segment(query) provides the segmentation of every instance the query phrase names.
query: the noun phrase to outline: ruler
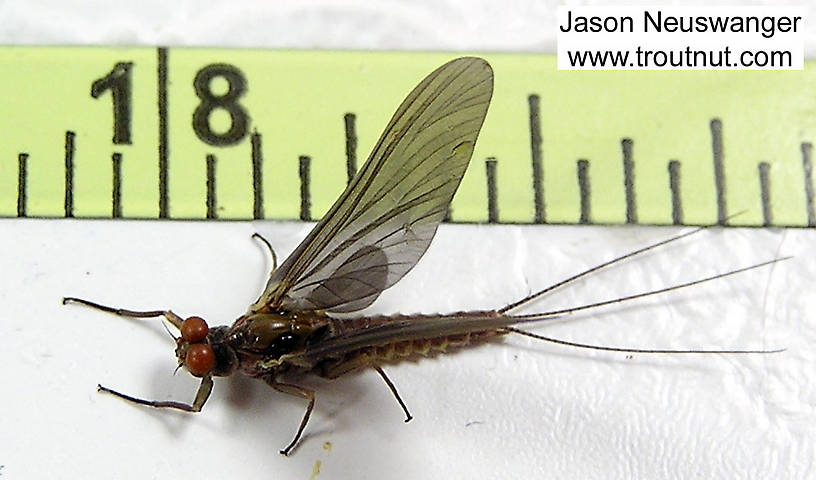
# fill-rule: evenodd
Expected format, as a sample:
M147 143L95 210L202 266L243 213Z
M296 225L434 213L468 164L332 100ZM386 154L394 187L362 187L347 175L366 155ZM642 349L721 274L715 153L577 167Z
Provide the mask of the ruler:
M187 219L318 219L329 207L365 158L400 101L427 73L459 54L426 53L233 50L225 49L0 47L0 217ZM670 224L721 224L755 226L815 226L811 147L816 135L816 71L809 62L803 71L556 71L554 55L485 53L495 72L495 94L469 169L451 207L448 221L503 223Z

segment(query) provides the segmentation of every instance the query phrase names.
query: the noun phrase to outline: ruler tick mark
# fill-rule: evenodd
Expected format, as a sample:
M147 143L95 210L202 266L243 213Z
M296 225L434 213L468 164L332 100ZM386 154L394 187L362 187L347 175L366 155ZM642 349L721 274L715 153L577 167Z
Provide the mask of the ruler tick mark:
M540 122L540 115L539 96L534 94L528 95L530 138L534 200L535 215L534 220L535 223L544 223L546 219L546 215L543 188L542 151L541 150L542 140Z
M584 224L589 224L591 221L590 186L588 174L589 162L585 159L579 159L577 162L577 176L579 188L580 200L580 212L579 223Z
M770 183L769 179L770 165L768 162L760 162L758 166L760 187L761 191L761 198L763 217L763 226L767 227L773 225L770 191Z
M672 211L672 221L674 225L683 225L683 213L681 200L680 183L680 162L677 160L670 160L668 164L669 178L669 184L671 193Z
M113 171L112 176L112 218L121 218L122 214L121 197L121 173L122 153L112 153L112 160Z
M158 111L158 147L159 193L159 218L169 218L168 187L168 158L169 154L168 147L168 88L168 69L167 56L168 52L166 47L159 47L157 50L157 71Z
M75 132L66 130L64 148L65 154L64 158L65 162L64 215L67 218L73 217L73 195L74 163L73 163L75 148L74 140L75 136Z
M264 218L263 203L263 194L262 167L263 163L262 146L262 139L260 134L256 131L251 136L251 151L253 171L253 218L257 220Z
M310 221L311 217L310 206L311 208L310 189L310 166L311 158L308 156L299 156L299 173L301 185L300 192L301 201L300 210L300 219L304 221Z
M715 118L710 121L710 127L712 146L713 163L716 192L717 214L717 223L720 225L725 225L727 221L727 217L724 164L724 155L722 135L722 124L721 119Z
M496 170L497 162L494 157L490 157L485 160L487 188L487 197L488 223L497 223L499 215L498 212L498 204L496 178Z
M347 178L349 184L357 173L357 162L356 153L357 147L356 122L356 115L353 113L346 113L344 116L345 136L346 142L346 156Z
M217 219L216 186L215 165L216 161L216 157L212 154L206 154L206 190L207 194L206 203L206 219Z
M809 142L805 142L801 144L802 159L804 174L804 184L806 200L807 224L810 228L816 226L816 212L814 209L814 191L812 173L812 144Z
M637 223L636 202L634 184L634 164L632 156L633 146L633 141L629 138L624 138L621 142L624 177L626 212L626 223L631 224Z
M17 217L26 217L27 189L27 165L28 153L18 153L18 175L17 210Z

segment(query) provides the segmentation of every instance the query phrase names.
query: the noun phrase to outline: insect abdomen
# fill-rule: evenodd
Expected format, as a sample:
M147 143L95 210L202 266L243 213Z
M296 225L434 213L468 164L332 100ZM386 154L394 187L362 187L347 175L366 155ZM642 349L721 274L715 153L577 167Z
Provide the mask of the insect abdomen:
M314 365L321 375L333 378L356 369L374 364L400 360L411 355L427 355L446 352L449 348L460 347L504 333L503 327L516 322L512 319L494 311L462 312L440 315L404 315L365 317L340 320L331 319L331 337L307 347L299 357L304 365Z
M371 347L368 354L373 361L393 362L414 355L427 356L438 353L447 353L450 348L459 348L503 334L503 332L492 330L488 331L474 332L427 339L397 342L377 347Z

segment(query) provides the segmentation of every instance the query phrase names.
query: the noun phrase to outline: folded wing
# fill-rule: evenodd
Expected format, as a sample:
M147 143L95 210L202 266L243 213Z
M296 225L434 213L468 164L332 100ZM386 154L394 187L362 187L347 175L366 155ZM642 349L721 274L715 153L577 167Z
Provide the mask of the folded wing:
M329 211L295 250L271 276L264 292L250 310L255 311L268 308L292 311L315 310L346 312L362 309L374 302L381 292L398 281L415 265L426 250L443 218L468 165L492 95L493 77L489 64L481 58L466 57L453 60L440 67L423 80L400 105L366 162Z

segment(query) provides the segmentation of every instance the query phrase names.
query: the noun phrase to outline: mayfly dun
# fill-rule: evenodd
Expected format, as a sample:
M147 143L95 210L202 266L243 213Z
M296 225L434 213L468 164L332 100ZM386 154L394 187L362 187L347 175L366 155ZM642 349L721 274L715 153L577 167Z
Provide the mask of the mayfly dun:
M382 292L399 281L422 257L444 217L467 167L492 97L493 71L484 59L469 57L452 60L432 72L403 100L363 167L328 212L278 268L270 244L260 236L272 254L273 270L261 297L230 326L209 327L201 317L182 318L169 310L137 311L114 308L72 297L63 298L63 303L78 303L123 316L142 318L163 317L180 332L175 351L179 364L202 381L192 403L144 400L100 386L99 390L141 405L199 413L211 393L214 378L239 372L262 380L276 390L305 399L307 407L292 441L280 452L288 455L300 440L315 405L315 392L289 380L294 374L311 373L331 379L365 367L373 368L382 378L405 413L407 422L413 417L380 365L412 355L440 352L511 332L576 347L628 352L665 353L766 353L770 350L646 350L595 346L563 341L517 329L518 325L682 288L774 263L777 259L662 289L558 311L528 314L514 313L521 307L570 282L612 264L694 233L688 232L619 257L499 309L431 315L335 316L331 314L355 312L371 305Z

